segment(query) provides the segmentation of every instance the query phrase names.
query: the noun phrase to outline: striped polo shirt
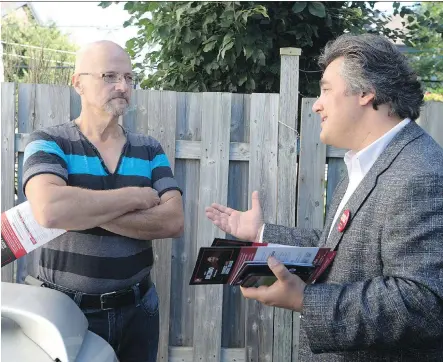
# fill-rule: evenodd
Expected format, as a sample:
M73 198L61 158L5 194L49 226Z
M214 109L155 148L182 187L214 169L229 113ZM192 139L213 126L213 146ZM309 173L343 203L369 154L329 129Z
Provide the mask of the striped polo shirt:
M25 149L23 172L23 191L31 177L41 174L54 174L65 180L67 185L95 190L105 190L121 188L130 186L151 187L158 191L159 196L170 190L180 190L174 177L168 160L159 142L151 137L129 132L124 130L127 140L115 172L113 174L108 171L99 153L92 143L84 136L74 121L33 132ZM43 279L61 286L86 293L102 293L122 289L135 284L150 273L153 262L152 242L148 240L144 241L130 238L97 227L92 229L77 231L69 231L43 246L40 260L38 273Z

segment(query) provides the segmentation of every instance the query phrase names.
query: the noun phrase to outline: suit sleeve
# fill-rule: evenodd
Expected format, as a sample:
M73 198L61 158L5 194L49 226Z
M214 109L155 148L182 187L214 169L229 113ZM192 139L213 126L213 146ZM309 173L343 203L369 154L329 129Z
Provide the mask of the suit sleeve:
M265 224L263 232L263 242L273 243L305 247L317 247L319 242L322 231L317 229L307 229L286 227L281 225Z
M314 284L306 287L302 315L302 323L308 337L311 350L316 353L359 350L368 348L384 350L402 345L414 348L431 348L440 346L443 337L443 175L431 174L423 174L396 186L390 194L381 241L380 249L383 265L383 275L372 279L342 285L338 284Z

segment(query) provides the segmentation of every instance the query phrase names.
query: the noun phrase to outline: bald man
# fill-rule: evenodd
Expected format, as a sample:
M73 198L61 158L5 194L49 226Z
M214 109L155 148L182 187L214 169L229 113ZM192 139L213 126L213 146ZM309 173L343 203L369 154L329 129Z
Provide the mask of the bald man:
M100 41L87 46L78 52L72 83L81 98L82 111L79 117L73 121L33 132L25 149L23 179L23 189L31 205L36 220L44 227L64 229L69 231L43 246L37 274L44 286L64 292L74 300L84 312L89 322L89 329L109 342L115 350L121 362L127 361L154 362L157 354L159 330L158 295L149 275L154 262L151 240L180 236L184 228L181 192L174 177L167 158L159 142L151 137L130 132L119 125L118 119L128 107L134 80L129 56L119 45L108 41Z

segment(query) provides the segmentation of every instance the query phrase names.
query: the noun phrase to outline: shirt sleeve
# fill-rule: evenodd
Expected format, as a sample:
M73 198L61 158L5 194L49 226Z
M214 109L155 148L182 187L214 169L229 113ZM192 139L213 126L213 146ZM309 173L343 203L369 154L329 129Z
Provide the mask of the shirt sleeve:
M178 190L181 194L183 193L173 175L168 158L167 158L161 145L158 143L155 149L155 153L154 157L151 162L151 179L153 187L158 193L161 197L165 192L173 190Z
M60 177L68 183L68 176L67 159L65 154L62 149L52 137L43 131L39 130L32 133L24 151L23 170L23 192L25 192L27 182L33 177L42 174L53 174Z

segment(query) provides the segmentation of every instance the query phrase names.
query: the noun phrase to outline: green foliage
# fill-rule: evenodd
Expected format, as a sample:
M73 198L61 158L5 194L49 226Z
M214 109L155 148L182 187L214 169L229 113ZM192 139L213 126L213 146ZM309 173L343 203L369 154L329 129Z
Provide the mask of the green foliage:
M411 47L407 55L413 67L424 82L426 90L435 93L443 94L443 22L440 20L443 19L443 3L439 2L424 2L416 5L414 11L410 10L403 10L402 16L405 24L409 31L404 43Z
M182 91L220 91L245 93L258 92L279 92L280 70L280 47L301 47L300 67L303 71L300 78L300 93L309 96L318 95L318 81L321 75L316 62L320 52L327 42L345 32L357 33L370 32L384 34L394 39L405 37L400 31L387 28L388 18L373 8L375 2L193 2L127 2L124 7L131 16L124 25L138 27L138 35L127 42L127 50L136 62L135 69L144 79L141 87ZM101 2L102 7L110 6L111 2Z
M62 34L53 24L46 27L40 26L28 14L28 20L18 19L13 16L8 16L2 19L1 26L2 28L1 37L4 55L3 56L5 81L12 82L63 84L68 85L73 71L73 66L75 59L75 55L73 54L54 52L46 49L52 49L73 52L78 48L71 43L67 35ZM34 46L38 48L24 47L20 45Z

